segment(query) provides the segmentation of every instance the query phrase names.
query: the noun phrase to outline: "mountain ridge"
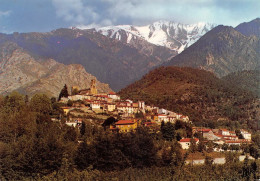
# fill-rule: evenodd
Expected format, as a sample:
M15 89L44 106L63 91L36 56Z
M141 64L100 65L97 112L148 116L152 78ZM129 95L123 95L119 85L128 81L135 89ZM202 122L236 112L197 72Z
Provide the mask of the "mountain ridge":
M255 36L246 36L233 28L234 27L220 25L208 32L203 36L195 43L178 55L165 64L165 66L186 66L203 69L213 72L218 76L221 77L233 72L245 70L251 70L258 69L260 65L260 43L259 39Z
M257 18L249 22L245 22L238 25L235 29L240 32L246 36L258 36L256 37L260 38L260 18Z
M87 73L82 65L73 64L69 65L66 65L59 63L52 59L43 59L36 61L31 55L16 44L11 42L7 42L0 46L0 94L7 94L14 90L17 90L25 94L32 95L36 93L44 93L50 96L57 97L65 83L69 88L76 85L82 88L86 88L90 87L90 83L91 79L96 79L92 74ZM107 92L111 91L108 85L97 81L97 85L98 89L102 92Z
M72 64L74 63L83 65L86 71L96 76L98 80L109 84L113 90L117 91L134 81L138 79L152 68L161 64L165 61L164 57L171 57L171 51L165 49L164 47L162 52L157 54L159 56L153 56L142 52L136 48L119 41L111 39L93 30L89 30L69 29L63 28L44 33L15 33L7 35L2 33L0 36L0 44L9 41L16 43L25 50L29 52L36 60L43 58L50 58L65 64Z
M204 34L217 25L214 24L201 22L192 24L185 24L179 23L172 21L167 21L161 20L145 26L123 25L112 26L97 28L95 28L97 32L99 32L104 35L108 37L122 41L126 43L133 44L137 39L141 39L155 45L160 46L166 47L179 53L189 46L195 42ZM85 27L77 27L83 29Z

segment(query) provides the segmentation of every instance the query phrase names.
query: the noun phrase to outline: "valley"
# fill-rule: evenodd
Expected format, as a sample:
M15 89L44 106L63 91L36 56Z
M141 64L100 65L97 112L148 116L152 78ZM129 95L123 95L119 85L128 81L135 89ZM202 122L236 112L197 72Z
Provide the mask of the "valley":
M45 32L26 32L0 33L0 180L209 180L251 180L260 178L260 100L260 18L233 27L202 22L187 24L163 20L144 25L112 25L108 22L94 28L77 23L69 28L60 28ZM0 18L7 15L0 11ZM78 4L74 4L75 10ZM75 18L80 20L81 16Z

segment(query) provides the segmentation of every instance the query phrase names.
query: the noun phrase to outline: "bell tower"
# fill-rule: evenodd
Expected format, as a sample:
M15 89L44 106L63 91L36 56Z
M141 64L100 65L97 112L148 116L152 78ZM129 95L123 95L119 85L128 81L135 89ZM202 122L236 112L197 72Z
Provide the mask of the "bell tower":
M90 94L93 94L91 95L97 94L96 81L97 80L93 79L91 81Z

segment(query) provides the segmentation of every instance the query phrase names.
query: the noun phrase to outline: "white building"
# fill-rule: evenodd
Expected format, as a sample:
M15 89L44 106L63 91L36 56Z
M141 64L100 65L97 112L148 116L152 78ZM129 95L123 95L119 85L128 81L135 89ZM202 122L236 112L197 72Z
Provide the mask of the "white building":
M125 101L132 104L134 102L132 100L128 99Z
M108 95L108 97L113 99L114 100L120 100L120 96L116 95L114 92L110 92Z
M183 150L184 149L189 149L189 146L190 148L192 138L184 138L180 140L179 142L181 145ZM200 143L199 142L199 139L195 138L194 139L196 144Z
M82 100L86 99L90 99L90 96L86 95L71 95L73 96L68 96L68 99L72 101Z
M143 101L138 101L138 105L139 109L145 109L145 102Z
M230 135L229 130L225 129L219 129L219 134L221 135L225 135L229 136Z
M158 114L158 121L160 122L165 121L163 122L168 122L169 121L167 115L163 114Z
M91 108L94 109L100 109L100 103L96 101L93 101L90 105Z
M176 116L167 115L168 121L172 123L175 123L177 119Z
M248 131L241 129L243 130L240 130L241 133L244 138L244 139L249 140L251 140L251 133L247 132Z
M158 113L161 114L167 114L169 112L165 109L162 108L158 110Z

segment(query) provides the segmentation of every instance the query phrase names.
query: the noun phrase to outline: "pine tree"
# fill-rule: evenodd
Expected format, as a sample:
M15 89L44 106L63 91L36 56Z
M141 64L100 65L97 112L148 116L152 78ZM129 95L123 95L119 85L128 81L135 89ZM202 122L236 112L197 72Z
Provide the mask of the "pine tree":
M59 100L63 97L67 98L69 96L68 92L67 85L65 84L59 95L58 101Z
M161 131L164 139L165 137L165 139L170 141L175 137L175 133L174 126L172 123L168 122L165 124L162 122L161 127Z
M80 130L81 137L82 135L83 137L86 131L86 126L84 121L83 120Z

